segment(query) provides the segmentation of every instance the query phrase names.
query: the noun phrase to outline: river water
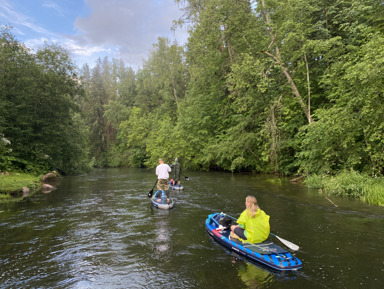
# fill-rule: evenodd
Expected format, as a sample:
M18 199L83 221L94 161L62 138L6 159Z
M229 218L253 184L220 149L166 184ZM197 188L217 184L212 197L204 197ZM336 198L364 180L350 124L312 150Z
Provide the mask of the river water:
M184 191L170 193L176 202L174 208L168 211L151 208L147 195L156 180L154 170L138 169L98 169L86 175L62 178L56 185L58 189L48 194L39 193L18 204L0 204L0 288L232 288L384 288L384 208L345 198L329 197L333 204L323 196L300 185L272 176L218 172L185 172L190 181L183 180ZM281 273L272 272L253 264L230 252L214 241L205 231L204 222L208 215L215 212L224 212L237 218L244 208L245 197L251 194L256 196L260 206L271 218L271 232L300 246L295 254L303 263L303 268L295 272ZM282 245L273 237L277 244Z

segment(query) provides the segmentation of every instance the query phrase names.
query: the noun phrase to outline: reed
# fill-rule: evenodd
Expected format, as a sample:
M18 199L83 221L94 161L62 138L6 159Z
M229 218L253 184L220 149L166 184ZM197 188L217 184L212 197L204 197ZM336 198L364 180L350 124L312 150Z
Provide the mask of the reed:
M307 187L315 189L322 189L323 187L323 179L326 177L324 176L314 174L309 176L305 179L305 183L307 186Z
M384 206L384 182L383 180L382 184L376 183L378 184L373 184L369 186L364 187L363 192L364 190L363 199L363 200L371 204L380 205L380 206Z
M323 193L327 195L331 195L348 196L360 199L371 204L384 206L384 178L374 178L352 171L341 171L338 175L332 176L327 176L313 175L306 178L306 183L309 188L319 189Z

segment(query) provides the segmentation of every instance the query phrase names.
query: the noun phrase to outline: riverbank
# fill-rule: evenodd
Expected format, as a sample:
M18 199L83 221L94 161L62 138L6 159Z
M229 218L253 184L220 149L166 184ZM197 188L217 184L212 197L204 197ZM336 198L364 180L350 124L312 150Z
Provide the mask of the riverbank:
M26 196L25 192L27 188L31 192L27 195L30 195L37 191L42 185L42 176L38 176L30 174L22 173L7 173L5 174L0 174L0 202L16 201L22 199Z
M306 178L305 183L309 188L319 189L319 192L328 195L346 196L360 199L361 200L370 204L384 206L384 177L374 178L351 171L348 172L344 171L335 176L313 175Z
M56 189L55 187L47 183L48 182L54 181L60 178L60 173L59 175L55 170L44 175L37 175L22 173L0 173L0 203L19 201L23 199L32 195L39 190L42 190L43 193L48 193L51 191Z

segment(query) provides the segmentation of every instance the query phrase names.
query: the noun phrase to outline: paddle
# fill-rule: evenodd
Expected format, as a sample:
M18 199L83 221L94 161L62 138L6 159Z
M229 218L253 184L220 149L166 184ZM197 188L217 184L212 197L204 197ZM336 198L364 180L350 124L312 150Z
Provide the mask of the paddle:
M299 248L300 247L295 244L280 237L274 234L271 233L269 234L275 237L281 242L289 248L294 251L297 251ZM231 218L236 221L237 221L237 219L229 215L222 212L222 213L220 214L225 215Z
M286 240L274 234L271 233L269 234L277 238L278 239L285 245L294 251L295 251L299 250L299 246L296 246L298 245L292 243L292 242Z
M158 181L158 179L157 179L153 187L149 193L148 192L148 197L151 198L153 194L153 190L156 185Z

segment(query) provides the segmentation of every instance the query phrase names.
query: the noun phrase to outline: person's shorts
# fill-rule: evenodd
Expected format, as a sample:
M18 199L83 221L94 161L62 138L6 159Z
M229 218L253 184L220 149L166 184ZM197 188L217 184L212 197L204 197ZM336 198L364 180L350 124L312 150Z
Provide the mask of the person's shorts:
M169 189L169 183L168 179L159 179L157 185L157 186L159 190L168 191Z
M240 237L241 239L245 240L247 239L244 233L245 230L239 227L237 227L234 229L234 233Z

